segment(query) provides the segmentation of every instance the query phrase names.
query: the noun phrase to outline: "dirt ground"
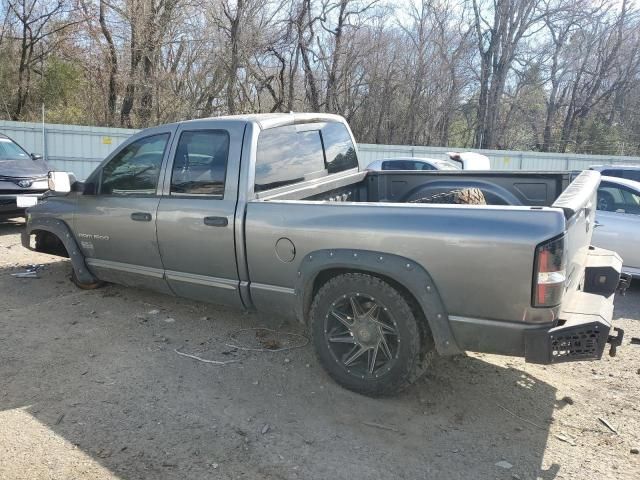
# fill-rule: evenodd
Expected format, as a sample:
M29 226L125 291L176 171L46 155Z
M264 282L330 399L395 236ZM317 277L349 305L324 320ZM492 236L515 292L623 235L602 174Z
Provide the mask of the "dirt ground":
M626 339L616 358L550 367L529 365L516 358L480 355L438 360L429 373L414 386L396 398L374 400L346 391L332 382L318 364L310 346L284 352L250 352L228 348L229 335L238 329L264 325L283 330L304 333L301 327L217 307L116 286L90 291L77 290L67 279L71 268L66 260L27 251L19 243L20 223L0 223L0 479L279 479L364 479L387 478L428 479L640 479L640 455L630 452L640 447L640 346L629 344L632 336L640 337L640 281L634 284L626 296L616 299L615 323L626 330ZM20 279L10 275L33 263L45 263L40 279ZM210 359L238 361L224 366L204 363L178 355L175 349Z

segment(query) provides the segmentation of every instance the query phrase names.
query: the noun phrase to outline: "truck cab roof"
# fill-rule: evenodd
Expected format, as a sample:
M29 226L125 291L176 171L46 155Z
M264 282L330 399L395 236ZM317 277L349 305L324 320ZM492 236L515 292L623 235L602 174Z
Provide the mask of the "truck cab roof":
M322 113L303 113L292 112L290 113L270 113L221 116L190 120L178 123L183 124L222 121L229 122L248 123L252 123L258 126L262 130L281 126L305 123L322 122L335 122L346 123L344 119L338 115Z

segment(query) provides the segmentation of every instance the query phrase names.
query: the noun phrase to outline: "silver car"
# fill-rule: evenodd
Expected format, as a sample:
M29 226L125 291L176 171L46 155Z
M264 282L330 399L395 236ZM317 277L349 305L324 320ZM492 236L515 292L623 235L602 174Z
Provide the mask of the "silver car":
M430 170L459 170L460 168L452 162L437 159L416 157L394 157L377 160L369 164L365 170L376 171L399 170L419 171Z
M640 182L622 178L603 176L598 191L597 197L596 228L594 232L592 241L595 246L615 251L623 258L623 271L630 274L635 278L640 278L640 249L637 244L640 239Z
M636 181L640 181L640 165L597 165L589 167L591 170L595 170L600 172L602 176L615 177L623 178Z

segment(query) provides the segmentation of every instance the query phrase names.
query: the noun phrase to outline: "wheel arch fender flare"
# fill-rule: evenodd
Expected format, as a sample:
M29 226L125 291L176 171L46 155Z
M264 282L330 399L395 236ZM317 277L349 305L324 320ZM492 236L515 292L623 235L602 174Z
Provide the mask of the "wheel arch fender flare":
M71 260L72 266L79 281L83 283L93 283L99 280L91 273L86 264L85 258L74 237L70 228L63 220L45 217L30 219L25 229L22 234L22 244L27 248L32 249L30 245L30 236L37 231L46 231L56 235L63 244Z
M336 270L366 273L389 278L403 287L414 297L428 322L438 353L442 355L453 355L463 353L457 344L449 323L448 315L436 285L428 271L420 264L410 259L398 255L375 251L354 249L326 249L309 252L299 264L295 288L296 304L296 316L304 322L313 298L316 279L324 272Z

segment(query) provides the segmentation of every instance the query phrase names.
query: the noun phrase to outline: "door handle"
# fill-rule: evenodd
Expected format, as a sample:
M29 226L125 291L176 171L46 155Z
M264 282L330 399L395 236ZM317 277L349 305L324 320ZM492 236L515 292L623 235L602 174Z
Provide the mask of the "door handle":
M204 224L208 226L221 227L226 227L228 224L228 219L227 217L219 216L210 216L204 218Z
M148 222L152 220L152 216L150 213L142 212L135 212L130 215L131 219L135 221L141 221Z

